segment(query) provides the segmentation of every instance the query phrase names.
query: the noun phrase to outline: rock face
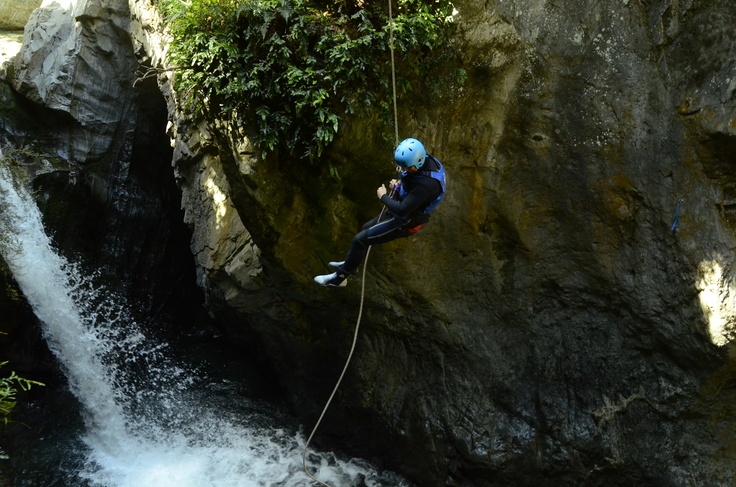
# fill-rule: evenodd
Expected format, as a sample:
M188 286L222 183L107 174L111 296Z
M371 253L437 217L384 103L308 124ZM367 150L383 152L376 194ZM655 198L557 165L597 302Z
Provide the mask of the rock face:
M728 0L701 2L671 0L600 2L577 0L458 1L456 39L468 77L462 89L435 102L405 104L400 119L402 135L418 137L448 166L450 189L432 221L416 237L373 249L368 266L365 308L355 358L319 434L322 447L336 446L386 464L421 485L654 485L728 485L735 479L733 365L729 357L734 335L734 287L736 102L736 12ZM380 210L373 189L391 176L390 147L365 136L375 131L367 121L353 120L327 157L343 176L341 183L330 178L325 165L309 166L256 158L244 135L224 121L193 120L180 116L169 80L162 74L157 81L168 104L174 166L198 271L209 309L239 338L257 346L295 412L309 426L315 421L347 355L360 301L359 278L344 289L317 289L311 276L327 271L324 262L341 257L359 224ZM71 115L82 134L94 127L101 136L88 140L68 137L69 155L92 161L126 132L104 130L120 124L120 101L103 104L121 83L106 76L107 68L81 73L84 63L57 64L52 78L31 67L56 62L43 52L50 43L67 52L86 53L120 73L140 62L162 66L160 24L146 1L113 2L117 20L106 22L102 7L90 0L77 3L69 25L27 31L24 53L16 62L15 88L33 100Z
M33 102L43 105L55 111L70 115L73 120L66 139L69 145L63 148L66 158L76 161L90 161L102 158L120 138L116 132L121 122L132 109L130 99L133 94L132 86L138 64L131 47L128 34L129 15L126 1L108 2L105 7L91 2L74 2L64 8L54 1L36 11L28 24L24 39L24 47L15 60L13 83L16 89ZM51 78L47 73L57 73Z
M131 14L126 0L108 1L49 2L34 12L25 31L23 49L16 57L8 77L12 86L25 97L25 119L6 123L4 129L15 135L17 145L52 145L54 156L46 162L58 172L44 168L34 182L50 226L60 229L55 235L59 245L71 252L84 254L87 264L112 277L113 281L127 283L124 290L154 309L173 305L172 287L184 278L194 276L193 260L188 247L189 231L181 221L180 196L170 169L172 149L165 131L168 116L166 102L154 79L138 81L139 62L130 37Z
M41 0L0 0L0 30L23 30L32 12L42 4Z

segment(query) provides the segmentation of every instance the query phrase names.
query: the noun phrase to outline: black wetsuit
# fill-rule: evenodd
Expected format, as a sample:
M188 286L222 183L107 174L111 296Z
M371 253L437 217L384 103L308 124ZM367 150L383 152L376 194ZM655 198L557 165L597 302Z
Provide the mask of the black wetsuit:
M401 183L407 193L403 199L394 200L387 194L381 197L381 201L387 208L382 214L366 223L354 237L346 259L340 270L349 274L354 273L363 261L369 246L386 243L399 238L411 236L425 223L429 222L429 215L424 213L425 209L438 198L442 191L441 183L422 171L440 171L439 163L428 154L425 163L419 173L414 175L407 173L401 177Z

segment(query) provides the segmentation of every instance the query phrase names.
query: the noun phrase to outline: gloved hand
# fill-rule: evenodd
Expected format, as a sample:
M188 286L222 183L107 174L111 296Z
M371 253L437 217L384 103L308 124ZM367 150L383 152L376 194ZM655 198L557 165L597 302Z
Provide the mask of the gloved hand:
M377 194L376 192L378 198L381 199L383 195L387 194L387 190L385 186L385 185L382 184L377 190Z

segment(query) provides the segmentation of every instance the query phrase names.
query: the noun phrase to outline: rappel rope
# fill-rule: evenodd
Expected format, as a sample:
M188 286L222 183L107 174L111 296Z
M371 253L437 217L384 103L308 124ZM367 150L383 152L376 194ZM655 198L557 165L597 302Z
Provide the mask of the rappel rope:
M312 475L307 469L306 460L309 443L316 432L330 404L338 389L348 367L355 349L358 335L360 322L362 317L364 298L366 266L370 251L370 246L367 251L362 274L362 280L360 306L352 343L350 351L345 364L337 382L326 404L305 445L303 452L303 465L305 473L315 482L326 487L330 487L329 485L321 481Z
M350 350L344 366L335 386L324 407L320 416L306 442L302 453L303 467L304 471L309 478L321 485L327 487L331 487L330 485L319 480L310 473L307 468L307 461L308 447L341 383L352 358L357 341L363 310L365 291L365 281L367 265L372 246L369 246L363 263L363 267L361 285L361 293L358 317L357 318L352 342ZM391 0L388 0L389 28L389 43L391 66L391 73L393 104L395 135L395 146L398 146L399 141L397 99L395 75L394 46L394 31ZM385 205L379 216L379 221L385 209Z
M394 49L393 42L394 44L394 30L392 14L392 0L388 0L389 24L389 29L390 37L389 42L391 66L391 72L393 104L394 123L395 133L395 146L398 146L399 142L398 119L397 101L396 80L395 72Z

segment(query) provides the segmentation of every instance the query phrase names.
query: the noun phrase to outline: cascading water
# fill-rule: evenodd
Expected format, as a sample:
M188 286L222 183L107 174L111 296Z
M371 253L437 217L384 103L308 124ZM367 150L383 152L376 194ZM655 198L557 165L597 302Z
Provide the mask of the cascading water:
M37 206L23 186L15 182L10 171L0 164L0 235L11 236L0 248L17 282L43 325L45 338L66 373L71 390L81 404L84 416L83 451L73 448L67 454L76 457L66 463L80 466L66 475L65 485L96 487L232 487L269 486L294 487L311 485L302 468L303 436L288 428L273 426L278 420L265 414L244 399L223 394L223 383L216 391L204 372L176 365L167 355L167 346L149 340L127 312L123 302L93 284L93 280L56 252L45 232ZM380 473L360 460L341 460L332 455L310 455L310 467L320 479L336 487L359 486L408 486L406 482L391 473Z

